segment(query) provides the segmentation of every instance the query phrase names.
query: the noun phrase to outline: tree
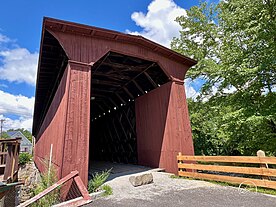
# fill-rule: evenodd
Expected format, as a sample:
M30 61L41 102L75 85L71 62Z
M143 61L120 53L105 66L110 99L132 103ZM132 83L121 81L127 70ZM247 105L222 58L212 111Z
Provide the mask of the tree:
M206 146L210 146L210 153L215 152L214 148L222 146L222 150L216 153L233 154L255 154L259 147L271 154L276 154L276 71L276 1L266 0L262 1L240 0L229 0L214 4L203 3L199 6L193 7L187 11L187 16L178 17L176 21L181 25L180 38L174 38L171 45L173 49L185 55L191 56L198 60L198 64L188 72L187 77L194 79L200 78L205 80L200 96L197 101L189 101L189 107L195 143L199 140L213 143L201 147L204 152Z
M31 143L32 141L32 136L31 131L30 133L27 129L21 128L17 128L19 129L10 129L6 131L20 131Z
M9 137L9 135L4 131L3 130L1 138L4 139L10 138Z

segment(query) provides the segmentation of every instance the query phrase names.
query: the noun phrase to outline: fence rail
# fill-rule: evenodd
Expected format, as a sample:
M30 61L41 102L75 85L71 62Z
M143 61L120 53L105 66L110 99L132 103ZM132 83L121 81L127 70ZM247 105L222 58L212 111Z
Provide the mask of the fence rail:
M276 157L265 157L264 152L258 151L258 156L254 157L255 156L185 156L180 153L177 157L179 170L178 172L179 176L190 177L200 179L212 180L237 184L255 185L261 187L276 189L276 169L269 169L267 164L276 164ZM226 166L222 163L244 163L257 164L260 166L258 167L230 166ZM246 175L255 175L255 177L253 178L246 177ZM235 173L232 175L227 175L227 173ZM215 165L211 163L221 163ZM218 172L224 174L222 175L216 173ZM204 162L204 164L196 162ZM236 174L240 175L238 176L234 175Z
M76 182L77 187L80 192L82 197L81 199L68 201L66 203L62 203L57 206L64 207L77 206L81 206L89 203L92 201L90 196L80 177L79 176L79 172L77 171L72 171L71 173L64 177L54 184L43 191L37 195L26 201L18 206L19 207L25 207L29 206L45 196L57 188L61 186L70 180L74 180L74 182Z

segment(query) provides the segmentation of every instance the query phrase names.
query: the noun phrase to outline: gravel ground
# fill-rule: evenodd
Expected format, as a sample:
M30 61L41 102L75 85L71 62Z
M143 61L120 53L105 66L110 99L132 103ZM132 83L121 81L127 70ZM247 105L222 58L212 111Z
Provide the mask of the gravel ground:
M261 206L276 207L276 197L253 192L241 191L237 188L231 187L225 187L202 181L182 179L172 179L168 173L152 172L154 183L137 187L133 187L128 180L130 175L122 176L113 179L105 183L109 185L113 188L113 195L103 198L99 198L85 207L93 206L116 207L142 207L146 206L157 207L174 207L185 206L204 207L215 206L238 207L242 206L259 207Z

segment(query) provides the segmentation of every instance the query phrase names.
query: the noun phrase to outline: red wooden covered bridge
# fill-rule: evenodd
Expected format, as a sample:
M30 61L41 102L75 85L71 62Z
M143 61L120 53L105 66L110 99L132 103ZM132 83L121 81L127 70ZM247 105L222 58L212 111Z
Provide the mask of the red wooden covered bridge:
M37 78L33 128L33 134L36 138L35 153L35 162L39 169L43 171L43 160L49 158L50 147L53 143L53 155L52 162L57 169L59 178L63 177L73 170L78 170L84 183L87 184L89 163L93 164L92 160L101 160L115 162L129 163L162 168L169 172L177 172L176 156L179 151L190 156L194 153L189 119L184 87L184 77L188 69L197 62L140 36L134 36L113 31L44 17Z

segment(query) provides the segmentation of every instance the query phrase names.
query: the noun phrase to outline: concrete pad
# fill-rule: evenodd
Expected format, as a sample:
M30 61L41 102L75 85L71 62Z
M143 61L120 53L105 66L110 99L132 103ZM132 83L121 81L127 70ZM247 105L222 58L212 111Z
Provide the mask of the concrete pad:
M143 166L130 164L115 163L102 161L91 161L89 168L89 179L91 179L93 174L97 172L100 173L100 172L112 169L110 175L108 179L107 178L108 181L121 176L130 175L137 173L144 172L145 172L152 169L151 168ZM160 170L163 170L161 169L157 168Z

